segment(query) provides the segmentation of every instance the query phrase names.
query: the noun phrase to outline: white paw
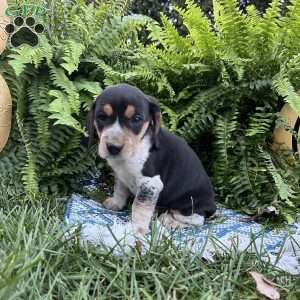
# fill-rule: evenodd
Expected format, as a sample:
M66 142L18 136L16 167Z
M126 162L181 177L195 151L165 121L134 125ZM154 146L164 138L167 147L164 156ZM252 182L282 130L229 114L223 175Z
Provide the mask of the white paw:
M196 213L189 216L183 216L182 214L178 213L173 213L173 216L175 220L187 226L187 227L196 226L201 226L204 224L205 218L202 216Z
M168 228L182 228L198 226L202 226L204 223L204 217L197 214L194 214L190 216L184 216L178 212L174 211L170 212L166 212L162 214L159 216L159 220L162 224L163 225Z
M162 214L158 217L159 222L168 229L176 229L182 228L186 227L180 222L174 219L173 216L169 213L166 212Z
M103 206L108 209L115 211L117 211L122 210L123 206L121 205L119 201L118 201L114 198L112 197L107 198L103 203Z
M157 176L152 177L152 181L155 187L157 187L157 189L160 193L161 192L164 186L161 180L160 175L155 175Z
M149 177L141 177L138 181L137 183L139 187L141 186L145 186L153 188L156 192L156 193L160 193L162 190L164 186L161 180L160 175L155 175L157 176Z

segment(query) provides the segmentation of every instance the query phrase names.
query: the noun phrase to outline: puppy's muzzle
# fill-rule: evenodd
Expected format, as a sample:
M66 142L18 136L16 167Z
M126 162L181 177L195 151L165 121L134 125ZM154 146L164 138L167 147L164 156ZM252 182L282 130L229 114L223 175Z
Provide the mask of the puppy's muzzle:
M106 144L108 152L112 155L118 155L121 151L123 147L123 146L116 145L109 143Z

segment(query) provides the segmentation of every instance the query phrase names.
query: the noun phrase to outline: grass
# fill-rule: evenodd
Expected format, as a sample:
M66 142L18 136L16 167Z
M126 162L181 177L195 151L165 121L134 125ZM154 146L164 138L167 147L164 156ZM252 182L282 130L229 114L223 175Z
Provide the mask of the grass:
M209 264L198 256L194 256L187 252L178 250L170 241L163 241L143 257L137 252L131 257L118 257L111 255L110 251L101 247L94 247L80 244L76 233L68 241L63 238L61 228L64 201L40 199L33 201L5 199L0 200L0 299L163 299L264 299L256 291L254 282L249 274L250 270L260 272L279 285L282 299L300 299L300 278L276 270L258 258L246 253L239 254L234 252L225 257L217 257L215 262Z

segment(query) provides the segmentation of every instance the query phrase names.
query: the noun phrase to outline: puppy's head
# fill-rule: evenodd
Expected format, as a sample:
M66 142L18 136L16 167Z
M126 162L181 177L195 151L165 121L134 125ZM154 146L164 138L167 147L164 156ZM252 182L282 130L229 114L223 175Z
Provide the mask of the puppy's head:
M158 140L157 136L161 126L161 113L158 105L152 97L145 95L142 91L135 87L127 84L119 84L107 88L98 96L93 104L88 116L89 145L93 145L95 136L98 141L98 151L101 158L122 158L126 159L134 154L138 144L141 142L145 135L150 134L152 137L153 147L158 148Z

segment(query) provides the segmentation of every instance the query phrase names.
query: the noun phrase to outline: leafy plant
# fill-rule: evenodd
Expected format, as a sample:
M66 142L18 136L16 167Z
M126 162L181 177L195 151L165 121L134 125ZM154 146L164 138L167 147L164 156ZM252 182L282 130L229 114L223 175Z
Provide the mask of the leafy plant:
M78 178L83 174L94 171L96 158L95 151L87 149L82 145L86 113L95 95L98 95L107 83L106 73L111 67L117 54L121 61L124 52L135 48L138 30L150 20L140 15L126 15L128 7L127 1L108 1L94 5L87 5L83 0L73 1L52 1L48 0L49 15L44 17L43 24L50 24L46 34L39 37L39 46L34 48L24 45L18 48L11 48L2 56L1 70L10 86L14 102L14 126L13 137L6 149L1 155L0 168L1 185L6 188L7 183L22 181L25 191L31 193L37 193L41 191L47 191L63 193L75 182L74 175ZM15 189L8 190L10 194L22 192L22 186L16 184Z
M182 35L169 18L162 14L160 24L140 15L124 15L129 8L126 1L111 1L99 4L96 8L78 0L77 4L52 2L50 6L54 13L50 17L49 35L41 39L39 48L32 49L25 47L7 52L3 69L8 80L15 100L17 129L13 136L17 144L9 145L0 164L0 169L20 170L27 191L36 191L45 186L56 190L59 183L72 183L72 175L84 172L94 163L94 157L85 152L80 143L84 132L83 117L92 100L93 95L99 93L104 86L122 82L132 83L159 99L166 126L201 148L200 155L209 153L209 160L213 162L211 170L219 200L249 213L273 212L291 223L299 206L299 156L289 152L277 153L272 150L272 133L280 106L285 100L300 114L299 97L296 92L300 87L299 69L300 35L300 0L292 0L283 13L280 0L273 0L264 14L251 5L241 11L237 0L214 0L213 19L209 19L193 1L187 0L185 7L175 7L186 29L186 34ZM144 45L138 38L138 33L145 25L151 42ZM17 161L16 168L12 168L12 161Z
M162 27L155 23L148 23L148 30L152 43L143 47L134 55L128 68L121 74L107 75L113 83L122 78L137 85L160 100L166 126L194 144L204 143L213 145L213 153L210 158L213 162L212 173L219 200L225 202L230 206L241 209L249 213L263 213L271 210L291 221L299 204L299 157L291 153L276 153L271 149L272 135L277 113L283 101L288 102L295 111L300 114L300 98L296 91L300 89L299 72L300 62L299 58L300 44L299 30L300 26L299 0L291 1L283 15L281 1L273 0L263 15L253 6L248 6L246 11L240 9L237 0L214 0L213 21L191 0L187 0L185 8L175 8L187 30L187 35L182 35L165 15L161 15ZM200 140L206 134L211 136L210 140Z
M183 7L185 4L185 0L157 0L153 1L137 0L132 1L132 11L136 13L141 13L149 16L155 20L159 22L161 21L160 14L161 12L165 14L173 23L180 32L186 33L186 29L183 24L182 20L174 8L172 7L177 6ZM260 11L264 11L267 7L271 0L240 0L239 3L240 7L244 9L246 7L250 4L255 5ZM194 3L201 7L203 11L207 16L211 16L213 8L213 0L195 0Z

